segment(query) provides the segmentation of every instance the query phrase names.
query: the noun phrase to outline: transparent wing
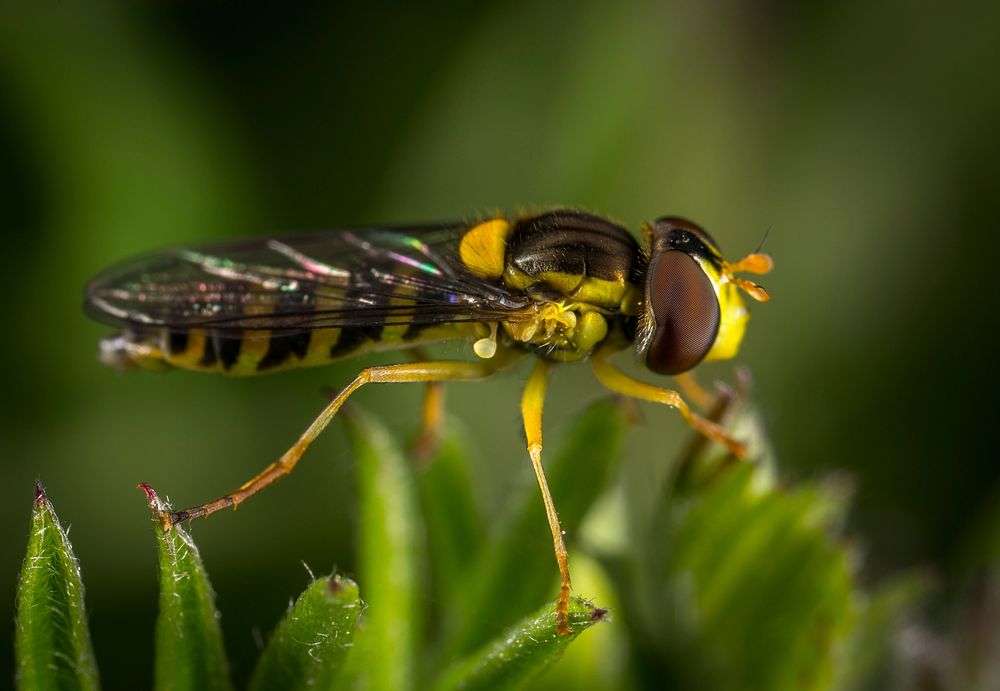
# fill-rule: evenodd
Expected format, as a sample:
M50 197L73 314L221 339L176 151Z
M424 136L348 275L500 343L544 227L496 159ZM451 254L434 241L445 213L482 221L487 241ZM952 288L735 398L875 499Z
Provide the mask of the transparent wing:
M191 249L172 249L127 261L97 276L87 285L85 309L96 319L112 325L139 328L158 327L181 331L199 327L221 335L248 330L294 332L374 324L424 324L505 319L516 321L530 302L524 294L480 279L464 269L458 258L458 242L468 225L459 223L400 229L376 228L333 230L282 238L270 238Z

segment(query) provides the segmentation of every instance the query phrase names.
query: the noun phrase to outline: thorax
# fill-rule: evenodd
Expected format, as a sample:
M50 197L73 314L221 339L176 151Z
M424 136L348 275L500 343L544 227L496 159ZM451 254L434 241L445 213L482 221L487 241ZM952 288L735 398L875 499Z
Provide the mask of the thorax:
M558 215L542 215L514 224L507 238L502 279L504 286L526 292L534 302L535 317L529 321L504 323L503 329L516 342L532 348L549 358L562 361L582 359L591 353L621 322L638 316L642 292L636 278L642 257L637 243L625 229L588 214L561 211Z

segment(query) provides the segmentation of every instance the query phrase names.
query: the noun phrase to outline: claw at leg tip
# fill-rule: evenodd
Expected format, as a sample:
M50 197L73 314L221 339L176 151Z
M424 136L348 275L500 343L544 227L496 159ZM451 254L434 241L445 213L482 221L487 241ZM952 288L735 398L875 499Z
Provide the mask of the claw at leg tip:
M557 622L557 626L556 630L558 635L563 636L571 634L571 629L568 620L568 607L564 608L562 607L557 607L556 616Z
M159 516L165 532L188 519L189 515L185 511L180 512L160 511Z
M172 529L173 525L170 514L168 512L160 511L158 514L158 518L160 523L160 527L163 533L167 533Z

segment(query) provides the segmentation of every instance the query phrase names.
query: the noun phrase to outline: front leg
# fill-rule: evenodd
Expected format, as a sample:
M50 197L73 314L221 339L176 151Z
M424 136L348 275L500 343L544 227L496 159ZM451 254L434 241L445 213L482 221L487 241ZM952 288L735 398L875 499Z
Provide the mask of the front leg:
M694 413L678 392L649 384L636 379L626 374L608 362L611 352L600 351L591 359L591 366L596 376L603 385L614 392L627 396L664 404L677 409L688 424L706 437L725 446L738 458L743 458L748 450L746 444L735 439L721 426Z

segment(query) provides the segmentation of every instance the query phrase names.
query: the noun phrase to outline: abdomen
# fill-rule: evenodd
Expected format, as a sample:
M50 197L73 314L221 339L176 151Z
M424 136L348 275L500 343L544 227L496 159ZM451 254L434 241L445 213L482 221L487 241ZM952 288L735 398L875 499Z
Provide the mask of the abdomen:
M139 368L161 370L175 368L236 376L250 376L324 364L378 350L404 349L446 340L474 340L486 334L486 327L475 323L452 323L454 324L369 326L319 329L288 334L252 330L236 336L212 334L201 329L170 331L164 329L130 330L102 339L99 354L104 363L119 369Z

